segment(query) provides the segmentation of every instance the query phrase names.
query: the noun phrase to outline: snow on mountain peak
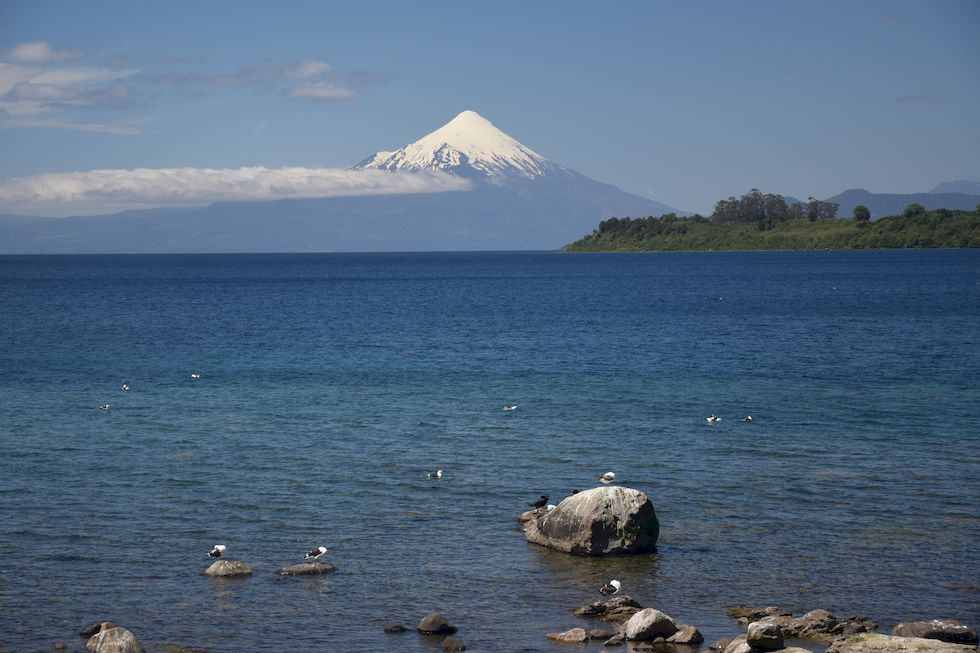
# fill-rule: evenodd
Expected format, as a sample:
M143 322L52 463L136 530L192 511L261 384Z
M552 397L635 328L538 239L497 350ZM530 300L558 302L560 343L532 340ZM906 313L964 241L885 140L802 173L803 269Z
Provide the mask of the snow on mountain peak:
M560 168L498 129L489 121L475 111L465 110L443 126L435 131L395 152L379 152L357 165L356 168L376 168L390 171L432 169L473 177L473 171L486 176L517 175L532 179L544 175L547 171ZM473 169L467 172L466 167Z

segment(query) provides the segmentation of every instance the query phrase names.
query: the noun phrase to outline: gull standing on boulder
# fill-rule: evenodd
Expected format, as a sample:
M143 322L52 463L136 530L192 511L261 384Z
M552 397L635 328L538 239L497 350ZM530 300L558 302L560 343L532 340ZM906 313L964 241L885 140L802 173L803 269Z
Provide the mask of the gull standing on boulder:
M536 509L544 507L548 504L549 497L546 495L541 495L540 498L528 504L529 505Z
M304 560L317 560L329 550L324 546L319 546L309 551L305 556Z
M226 550L227 546L220 544L216 544L212 549L205 557L212 558L220 558Z
M597 479L606 484L608 484L615 481L615 473L611 471L598 475Z
M619 592L621 588L621 583L617 580L611 580L608 584L604 585L599 591L601 595L607 596L615 594Z

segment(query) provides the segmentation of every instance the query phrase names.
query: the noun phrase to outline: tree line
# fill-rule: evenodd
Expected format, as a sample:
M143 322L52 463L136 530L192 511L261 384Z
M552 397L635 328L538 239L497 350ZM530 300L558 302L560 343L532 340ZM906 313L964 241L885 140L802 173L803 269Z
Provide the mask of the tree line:
M910 204L901 215L870 221L870 211L864 206L855 207L852 218L836 218L837 204L812 199L787 206L784 198L778 195L766 195L754 188L748 194L718 202L711 216L680 217L672 213L658 217L636 218L612 218L601 221L593 233L565 247L565 251L694 251L717 250L899 248L918 247L980 247L980 205L973 211L939 209L928 211L920 204Z

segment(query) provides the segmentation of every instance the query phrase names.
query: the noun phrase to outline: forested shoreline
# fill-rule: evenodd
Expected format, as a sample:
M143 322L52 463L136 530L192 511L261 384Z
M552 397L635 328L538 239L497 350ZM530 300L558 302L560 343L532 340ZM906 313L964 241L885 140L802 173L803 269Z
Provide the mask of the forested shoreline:
M754 189L740 198L731 197L718 202L711 216L680 217L672 213L656 217L632 218L612 218L602 221L593 233L564 247L562 251L575 252L610 251L715 251L825 249L936 248L980 248L980 205L973 211L940 209L928 210L918 204L910 204L902 214L871 221L867 207L857 206L851 218L836 218L837 205L812 198L806 203L787 204L782 196L762 193Z

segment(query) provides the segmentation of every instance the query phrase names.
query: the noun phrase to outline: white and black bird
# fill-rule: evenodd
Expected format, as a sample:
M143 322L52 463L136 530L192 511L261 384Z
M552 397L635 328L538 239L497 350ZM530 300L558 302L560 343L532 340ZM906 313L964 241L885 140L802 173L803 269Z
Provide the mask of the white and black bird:
M200 379L201 377L202 376L198 373L191 373L191 379Z
M442 478L443 474L443 469L437 469L436 471L427 473L427 477L430 479L438 479Z
M503 406L503 410L506 411L516 411L519 405L515 404L507 404Z
M615 594L619 592L621 588L621 583L617 580L612 580L602 587L599 591L601 595L607 596Z
M717 423L721 421L721 418L713 414L706 418L707 423L712 425Z
M212 558L220 558L226 550L227 546L220 544L216 544L212 549L205 557Z
M611 471L598 475L596 479L603 483L607 484L611 483L615 481L615 473Z
M127 392L131 389L128 383L124 383L121 387L122 391Z
M319 546L307 552L305 556L305 560L317 560L329 550L324 546Z
M100 404L99 407L100 410L104 411L108 411L109 407L109 404Z
M549 497L546 495L541 495L540 498L528 504L535 509L541 508L547 505Z
M746 422L751 422L753 419L751 415L747 415L741 419L741 421Z

